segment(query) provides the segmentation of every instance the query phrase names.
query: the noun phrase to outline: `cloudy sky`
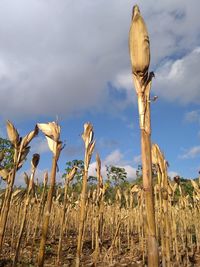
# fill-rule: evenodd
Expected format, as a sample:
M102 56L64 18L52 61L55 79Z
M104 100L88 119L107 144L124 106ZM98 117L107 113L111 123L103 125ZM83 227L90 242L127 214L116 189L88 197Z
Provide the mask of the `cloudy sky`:
M94 0L1 0L0 6L0 135L6 137L5 123L7 119L12 120L22 136L32 129L37 122L46 122L58 119L62 127L62 140L67 144L59 161L60 173L64 170L65 162L74 159L83 159L83 144L81 137L84 122L89 121L94 125L96 144L96 148L102 159L103 165L113 164L125 167L131 180L135 177L135 170L140 162L140 135L138 123L137 101L131 78L131 71L128 47L128 38L132 9L135 2L126 0ZM176 173L188 178L196 177L200 168L200 83L199 75L200 63L200 19L199 15L200 5L199 0L169 0L163 1L149 0L147 1L137 1L147 25L150 37L151 49L151 68L155 73L156 77L153 81L152 96L157 95L159 99L152 106L152 141L158 143L170 164L169 171L172 175ZM41 133L33 142L31 155L38 151L41 155L38 174L51 167L51 156L44 137ZM95 170L94 158L91 167L91 174ZM27 171L31 163L27 161L24 167Z

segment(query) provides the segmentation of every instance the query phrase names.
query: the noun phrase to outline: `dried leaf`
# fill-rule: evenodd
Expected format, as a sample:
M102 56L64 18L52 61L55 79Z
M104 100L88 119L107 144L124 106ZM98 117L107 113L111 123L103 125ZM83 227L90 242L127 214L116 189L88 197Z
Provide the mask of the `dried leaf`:
M77 168L75 167L73 167L71 171L66 175L66 177L68 181L68 182L72 181L77 171Z
M56 142L60 139L60 126L55 122L52 122L48 123L38 123L37 125L40 130L48 137L52 139Z
M24 137L21 142L21 149L25 148L38 133L38 129L37 125L36 125L34 130L29 133L25 136Z
M28 188L29 185L29 182L30 180L27 173L25 171L24 174L24 180Z
M56 155L57 143L57 142L47 136L46 137L48 144L49 148L52 152L54 155L55 156Z
M30 146L27 147L22 150L20 158L18 162L19 162L17 168L18 171L22 166L24 162L25 161L28 154L30 150Z
M91 123L85 123L84 126L84 131L82 135L82 138L85 144L85 148L87 149L89 144L92 142L93 138L93 127Z

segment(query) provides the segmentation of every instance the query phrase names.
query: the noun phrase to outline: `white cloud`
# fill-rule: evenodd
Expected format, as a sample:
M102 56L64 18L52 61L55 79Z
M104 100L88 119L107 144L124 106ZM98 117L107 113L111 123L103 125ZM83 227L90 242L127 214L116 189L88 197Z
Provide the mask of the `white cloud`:
M115 150L109 154L103 161L102 159L102 170L101 168L103 178L106 178L106 174L107 174L106 170L106 166L112 165L123 168L126 170L127 174L127 178L130 180L134 180L136 177L136 168L135 168L129 164L124 160L124 156L119 150ZM97 176L96 175L96 162L92 162L90 165L89 170L89 175Z
M0 107L0 114L5 117L23 116L25 117L43 114L53 116L61 114L66 116L70 114L92 109L99 110L107 107L108 99L107 82L128 88L126 105L133 97L131 89L132 83L130 78L130 63L128 49L128 36L133 2L126 0L122 1L110 0L108 5L107 0L95 1L64 1L9 0L0 2L0 86L1 90ZM198 91L199 52L193 49L199 45L199 34L200 30L199 17L200 2L193 0L189 1L183 0L156 1L151 0L147 1L138 1L142 13L148 26L151 44L151 57L153 70L159 64L157 78L153 87L164 97L169 100L177 100L182 103L199 102L200 98ZM179 59L174 62L173 57L178 54ZM125 74L129 72L129 78ZM173 60L165 63L169 59Z
M172 180L175 176L179 175L179 173L175 171L169 171L168 174L168 175Z
M195 122L200 123L200 110L194 110L187 112L184 117L184 118L186 122L191 122L189 123Z
M32 141L31 146L31 151L32 153L36 153L43 154L43 153L50 152L50 150L48 146L47 141L45 137L37 137Z
M182 104L195 103L200 103L200 93L199 89L200 85L199 77L200 59L200 48L198 47L191 52L180 59L174 60L176 61L170 60L168 61L157 70L156 78L154 82L154 91L157 95L162 97L170 101L175 101Z
M198 157L196 156L200 155L200 146L195 146L191 148L190 148L187 150L181 155L180 154L180 158L184 159L188 159Z
M36 184L37 179L39 183L42 183L44 180L44 175L47 170L48 173L48 184L50 181L50 172L51 174L50 170L46 169L40 170L42 169L37 169L35 175L35 176L34 180ZM17 186L22 185L20 186L25 186L24 176L24 172L25 172L30 176L31 172L30 174L30 169L27 170L21 171L19 171L16 175L15 183ZM62 175L62 173L61 172L57 172L56 175L56 183L60 183L63 182Z

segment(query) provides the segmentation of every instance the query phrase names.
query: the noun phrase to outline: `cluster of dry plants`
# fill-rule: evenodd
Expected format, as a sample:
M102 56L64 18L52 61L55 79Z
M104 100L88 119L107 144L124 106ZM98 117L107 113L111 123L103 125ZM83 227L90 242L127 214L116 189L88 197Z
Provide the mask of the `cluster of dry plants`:
M13 166L9 169L0 168L0 175L7 183L6 189L0 196L0 266L24 266L45 266L145 266L154 267L161 266L165 267L178 266L200 266L199 256L200 252L200 183L190 180L194 189L192 198L188 195L183 194L180 182L178 178L173 182L167 176L167 163L162 152L157 144L151 144L150 104L150 95L153 73L149 73L150 57L150 47L147 29L138 6L134 6L129 38L130 55L132 68L132 75L138 98L139 116L141 135L142 172L143 186L133 184L123 192L120 188L116 188L115 202L105 197L108 188L105 184L101 172L101 160L97 153L96 158L96 169L97 183L93 190L88 190L88 170L95 145L93 129L91 123L85 123L82 138L85 146L84 163L84 169L82 173L82 190L79 196L72 189L71 184L79 166L74 166L65 178L65 184L63 188L56 188L56 177L57 163L63 147L60 138L60 126L55 122L37 124L34 129L24 137L20 137L18 131L10 121L7 122L7 132L14 149ZM33 154L31 162L31 176L25 175L26 189L20 189L14 190L14 184L17 171L21 168L30 150L30 143L40 130L45 136L52 154L52 166L50 174L45 173L42 191L37 191L38 187L35 181L35 172L40 159L39 154ZM152 163L156 171L156 177L153 182L152 173ZM178 190L179 198L174 198Z
M145 191L143 186L132 184L123 192L120 188L116 188L115 201L104 198L108 189L101 174L101 160L97 153L96 158L96 167L97 185L91 190L87 190L88 169L95 144L93 140L93 129L90 123L84 124L84 131L82 136L85 146L84 169L82 175L82 191L79 197L72 189L71 184L78 167L73 167L70 172L66 174L64 186L56 188L56 171L57 163L62 146L60 139L60 126L54 122L46 124L38 124L32 132L21 138L12 123L8 121L7 126L8 136L15 148L15 158L14 165L11 170L1 169L0 174L7 183L6 189L0 196L0 208L1 258L9 266L21 266L23 262L26 266L144 266L148 263L147 218L145 206ZM181 185L178 179L172 182L167 176L167 163L158 145L153 144L151 150L152 162L156 171L156 176L154 184L154 199L156 230L156 238L158 242L160 263L164 266L194 266L199 263L198 258L200 251L200 183L191 180L194 189L192 198L182 193ZM17 189L13 190L16 171L22 166L25 159L24 155L30 148L29 143L38 134L38 128L44 133L47 139L49 147L53 154L49 185L48 182L48 173L44 173L44 180L40 192L35 181L35 172L40 158L39 154L34 154L31 161L31 172L30 176L24 173L26 188ZM177 190L180 196L175 198ZM48 264L45 265L45 258Z

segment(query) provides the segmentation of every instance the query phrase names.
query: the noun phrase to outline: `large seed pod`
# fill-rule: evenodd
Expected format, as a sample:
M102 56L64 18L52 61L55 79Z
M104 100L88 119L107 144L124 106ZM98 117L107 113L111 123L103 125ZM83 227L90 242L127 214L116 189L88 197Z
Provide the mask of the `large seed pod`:
M40 130L48 137L55 141L55 142L59 141L60 137L60 126L55 122L50 122L48 123L38 123L37 125Z
M133 8L132 21L129 34L129 45L130 55L132 67L132 72L136 75L142 78L143 81L145 81L148 75L148 71L150 63L150 45L148 33L147 28L143 19L140 13L139 7L136 4Z
M8 137L11 143L12 143L16 148L18 144L20 139L19 136L17 129L16 129L12 123L8 120L7 123L7 131Z

